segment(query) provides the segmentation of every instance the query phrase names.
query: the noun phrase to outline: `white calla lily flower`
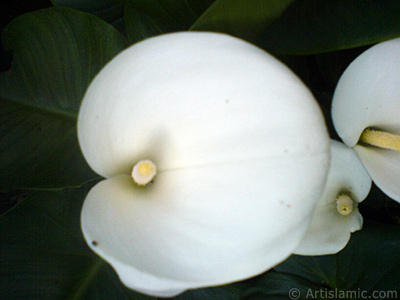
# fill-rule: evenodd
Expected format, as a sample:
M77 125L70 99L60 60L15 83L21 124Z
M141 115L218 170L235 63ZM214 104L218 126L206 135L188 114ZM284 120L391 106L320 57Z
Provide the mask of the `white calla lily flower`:
M335 254L344 248L350 239L351 233L362 228L363 219L356 206L367 197L371 188L372 183L371 179L363 165L354 151L342 143L332 140L331 151L331 160L329 173L325 189L317 205L308 229L301 244L294 252L295 254L306 255L320 255Z
M400 72L400 38L375 45L363 53L352 62L341 77L336 88L332 104L332 116L336 131L345 143L356 151L376 185L391 198L400 202Z
M112 265L125 285L140 292L157 296L174 296L188 289L218 285L249 278L265 271L287 258L301 241L318 198L323 190L329 165L330 143L320 109L307 88L287 67L262 50L242 40L223 34L199 32L183 32L154 37L141 42L120 53L97 75L85 95L78 118L78 137L84 155L90 166L99 174L107 178L92 189L85 200L81 217L81 223L84 236L91 249Z

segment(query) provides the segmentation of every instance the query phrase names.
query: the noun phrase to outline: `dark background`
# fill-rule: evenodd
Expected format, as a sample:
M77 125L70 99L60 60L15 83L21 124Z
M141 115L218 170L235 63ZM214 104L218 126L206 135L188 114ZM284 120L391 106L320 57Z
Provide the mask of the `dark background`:
M28 12L43 8L49 7L53 6L50 0L13 0L11 1L3 1L0 5L0 22L0 30L2 33L6 25L18 16ZM2 42L1 44L0 51L0 72L3 72L9 69L12 56L12 54L4 50Z

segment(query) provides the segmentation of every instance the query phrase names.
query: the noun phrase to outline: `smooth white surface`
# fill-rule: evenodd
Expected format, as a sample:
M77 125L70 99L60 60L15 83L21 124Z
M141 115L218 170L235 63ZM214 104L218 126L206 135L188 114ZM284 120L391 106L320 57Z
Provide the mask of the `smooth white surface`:
M344 142L350 147L355 146L365 128L372 127L387 131L396 134L400 134L400 72L400 39L394 39L374 46L363 53L352 62L341 77L335 90L332 106L332 118L337 132Z
M331 157L331 163L326 186L324 191L318 203L309 227L301 244L294 253L302 255L324 255L337 253L345 247L349 240L352 232L362 229L363 219L357 208L357 204L362 201L368 196L372 182L368 174L363 165L357 156L354 150L339 142L332 140ZM337 196L343 192L350 193L353 200L353 208L351 213L347 215L342 215L338 212L336 200Z
M290 70L267 53L252 45L226 35L207 33L177 33L146 40L122 52L104 68L91 84L83 100L78 119L78 132L80 145L87 161L94 171L107 178L113 175L130 172L134 164L141 159L151 159L160 171L234 161L286 155L285 150L293 155L319 153L325 151L328 146L326 140L319 141L320 137L327 137L320 110L310 92Z
M319 107L306 87L288 68L260 49L241 40L223 34L191 32L170 34L146 40L127 49L110 62L93 81L84 98L78 120L78 137L85 158L94 170L108 179L95 186L88 195L82 211L82 229L89 246L113 266L126 286L147 294L159 296L173 296L187 289L222 284L252 277L269 269L289 256L299 243L306 229L316 201L324 188L329 162L330 143ZM157 176L152 184L143 188L135 186L129 174L134 164L141 159L150 159L157 167ZM98 246L91 245L94 239Z
M144 190L132 185L132 180L128 175L115 176L96 185L87 196L82 212L82 226L85 238L93 250L113 265L123 282L129 287L139 290L151 290L153 295L162 295L159 291L193 288L232 282L259 274L287 258L298 243L305 231L315 203L308 200L318 197L320 179L326 175L319 166L326 163L325 154L317 157L297 157L298 166L294 168L292 158L276 160L275 158L161 172L156 177L153 184ZM97 241L97 246L90 245L93 240ZM305 175L302 181L297 180Z
M376 148L356 145L362 132L369 127L399 135L400 129L400 38L392 40L375 45L363 53L351 63L342 76L335 91L332 106L332 116L337 133L348 146L354 147L377 186L385 193L396 201L400 201L400 152L391 150L383 150Z
M396 201L400 202L400 153L392 150L380 149L358 146L354 148L362 160L374 182L383 192Z

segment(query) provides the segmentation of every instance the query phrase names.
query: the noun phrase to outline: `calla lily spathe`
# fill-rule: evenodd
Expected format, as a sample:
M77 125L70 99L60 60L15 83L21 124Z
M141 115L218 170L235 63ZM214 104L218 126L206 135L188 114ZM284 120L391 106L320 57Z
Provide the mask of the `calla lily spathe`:
M400 151L379 147L378 144L396 144L400 147L400 103L400 38L375 45L363 53L352 62L341 77L336 88L332 104L332 115L335 128L340 137L349 147L353 147L361 159L374 182L390 197L400 202ZM378 137L373 137L378 143L370 146L364 138L367 129L378 130Z
M112 265L125 285L140 292L157 296L173 296L189 289L223 284L251 277L263 272L287 258L299 243L306 229L315 204L323 189L329 164L330 143L320 110L308 89L287 67L262 50L242 40L223 34L199 32L182 32L150 38L131 47L119 54L97 75L85 95L78 118L78 136L83 153L90 166L99 174L107 178L92 189L85 200L81 217L84 237L91 248Z
M362 201L368 196L372 183L370 177L356 154L353 150L342 143L332 140L331 151L331 159L330 168L326 185L323 193L317 205L308 229L301 244L294 252L295 254L306 255L318 255L335 254L345 247L350 239L351 233L362 228L363 219L357 208L358 203Z

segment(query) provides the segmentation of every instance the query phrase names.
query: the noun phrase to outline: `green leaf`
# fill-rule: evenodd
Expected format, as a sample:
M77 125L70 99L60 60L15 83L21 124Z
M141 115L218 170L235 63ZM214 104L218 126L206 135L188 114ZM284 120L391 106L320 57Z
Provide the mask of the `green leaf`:
M113 24L114 26L119 28L119 24L124 21L121 19L123 18L124 10L123 4L116 0L51 0L54 6L59 6L66 7L78 10L92 14L99 17L109 23Z
M2 35L5 48L14 52L12 67L7 73L0 74L0 189L25 188L57 188L79 185L97 176L89 169L81 154L76 137L76 118L80 103L86 89L92 79L107 62L126 46L125 38L111 26L94 16L65 8L50 8L26 14L18 18L9 24Z
M191 30L202 31L216 31L230 34L252 42L255 42L263 31L276 19L284 12L288 5L295 0L218 0L192 25Z
M201 1L197 0L125 0L125 21L128 37L131 43L134 43L148 37L164 33L177 31L188 30L193 23L213 2L213 0L205 0Z
M287 298L291 289L298 289L301 295L300 299L306 299L317 298L315 292L320 291L328 293L336 292L336 293L355 292L359 291L371 296L374 291L396 291L400 297L400 262L399 258L400 248L400 226L367 222L362 230L353 234L351 240L344 250L335 255L319 256L300 256L294 255L274 269L280 273L269 272L262 276L255 288L248 290L245 296L258 295L275 295L279 299ZM396 297L387 294L387 299ZM321 294L319 298L328 299ZM358 296L354 298L362 298Z
M308 280L298 276L297 276L271 271L260 277L258 281L243 294L241 300L274 300L303 299L307 299L305 296L310 291L317 291L322 287ZM296 298L296 295L304 296L302 297Z
M0 217L9 210L13 208L16 205L21 202L26 198L28 197L31 192L32 191L26 190L12 190L14 191L6 192L0 192Z
M344 250L335 255L310 257L304 256L293 256L285 262L277 267L276 270L301 276L317 283L325 284L333 288L338 288L349 289L360 288L367 291L378 290L400 289L400 261L399 257L400 249L400 227L396 225L383 224L371 222L367 222L362 230L352 234L352 238Z
M2 257L0 261L0 298L18 300L50 299L55 300L102 300L116 299L121 300L135 299L139 300L154 299L129 290L122 285L117 276L110 266L97 256L87 247L80 230L80 213L84 197L88 191L88 186L78 189L68 189L60 191L36 191L0 219L0 250Z
M295 1L278 20L269 27L260 39L260 43L267 49L275 53L297 55L312 54L352 48L376 43L400 36L400 1L396 0L334 0L330 1L311 0L307 1Z
M200 289L186 291L186 292L180 295L173 298L172 300L204 300L208 299L229 300L239 300L245 289L246 285L244 282L242 282L227 285Z

